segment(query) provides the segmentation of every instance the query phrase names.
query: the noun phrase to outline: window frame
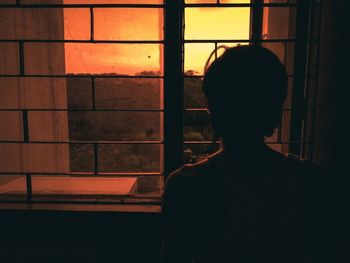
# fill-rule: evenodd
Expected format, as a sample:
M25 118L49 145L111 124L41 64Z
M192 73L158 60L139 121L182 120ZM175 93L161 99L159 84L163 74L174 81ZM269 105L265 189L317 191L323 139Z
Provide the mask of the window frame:
M184 118L183 114L185 110L184 101L184 43L208 43L208 40L195 40L189 41L184 39L184 14L185 8L196 7L251 7L250 32L250 40L209 40L216 46L220 43L231 42L244 42L259 45L265 42L295 42L292 108L301 109L306 107L304 91L306 82L305 75L308 71L309 41L319 41L320 30L318 28L318 38L309 40L313 6L321 5L320 1L311 0L307 1L297 1L297 3L266 3L262 0L254 0L248 4L222 4L218 1L212 4L194 4L184 3L184 0L164 0L164 4L23 4L18 0L13 4L0 4L0 8L88 8L90 12L90 40L0 40L0 43L18 43L19 65L19 75L1 75L1 77L44 77L40 75L25 75L24 50L24 44L39 42L65 43L69 42L76 43L132 43L149 44L154 43L163 45L163 69L164 75L155 77L163 80L163 110L163 128L163 141L158 142L163 145L163 171L156 175L163 175L165 180L170 173L183 165L184 137ZM163 33L164 39L159 41L128 41L118 40L106 41L94 39L94 8L163 8L163 16L164 29ZM263 7L296 7L297 11L296 24L296 39L272 39L268 40L262 39L263 17ZM290 144L290 152L302 156L313 150L303 148L303 144L311 144L311 142L304 142L302 132L305 133L306 125L302 124L307 121L305 114L301 111L296 111L291 114L290 141L285 143ZM31 173L17 173L25 176L27 193L25 203L44 202L39 200L33 200ZM23 127L23 141L18 143L29 143L28 109L20 109L22 113ZM98 175L98 143L94 143L94 174ZM89 200L65 201L52 199L46 202L82 203L86 204L97 202ZM92 108L96 110L95 105L95 98L94 83L96 76L91 75L92 91ZM104 202L98 200L99 204L122 203L124 199ZM70 78L70 75L57 76L49 75L49 77L59 77ZM146 204L141 200L135 200L134 204ZM12 173L0 171L0 175L4 174L8 175ZM152 200L155 205L160 202ZM1 139L0 144L7 142ZM69 140L68 144L73 143Z

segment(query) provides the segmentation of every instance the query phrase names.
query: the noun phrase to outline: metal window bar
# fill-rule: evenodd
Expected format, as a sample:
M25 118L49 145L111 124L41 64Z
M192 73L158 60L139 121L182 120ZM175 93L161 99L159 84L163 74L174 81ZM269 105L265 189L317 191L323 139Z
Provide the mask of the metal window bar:
M298 1L298 3L265 3L259 0L249 4L223 4L218 1L214 4L186 4L181 1L166 0L164 5L159 4L41 4L23 4L18 0L13 4L0 4L0 8L90 8L90 40L44 40L28 39L0 40L0 43L12 42L18 43L19 53L19 75L2 74L0 77L15 77L86 78L90 78L92 85L92 109L0 109L0 111L22 111L23 118L23 141L11 141L1 140L0 144L5 143L89 144L94 146L94 171L90 172L53 173L5 172L0 171L0 174L24 174L26 178L27 198L28 202L32 201L32 192L31 179L32 175L71 175L94 176L98 175L109 176L122 176L167 175L182 164L183 144L212 144L212 141L183 141L183 83L184 77L202 77L200 76L183 76L184 43L224 43L253 43L257 44L264 43L296 43L294 74L292 75L296 80L293 89L293 100L292 109L284 109L294 111L298 108L305 110L303 98L305 76L308 77L309 73L306 69L306 53L307 43L311 41L319 42L319 33L316 39L309 38L308 28L304 22L308 22L310 9L316 6L322 6L321 2ZM149 44L164 44L164 76L125 76L107 75L101 76L93 74L75 75L33 75L25 74L24 67L24 44L33 42L54 43L97 43L126 44L130 43ZM35 141L29 141L28 111L145 111L151 111L164 112L164 141L71 141L67 142ZM127 40L94 40L94 8L122 8L164 8L164 40L149 41ZM249 7L253 8L252 33L251 39L234 40L228 39L184 40L183 25L184 9L192 7ZM164 80L164 110L152 110L96 109L95 102L95 90L94 81L97 78L155 78ZM164 173L104 173L98 171L98 145L103 144L164 144ZM298 11L297 24L298 30L295 38L287 39L261 39L261 12L264 7L296 7ZM300 153L302 144L312 145L312 142L306 142L301 139L300 114L293 113L293 117L290 141L283 142L279 136L278 142L270 142L270 144L289 144L293 153Z
M0 40L0 43L18 43L19 67L19 74L7 75L9 74L1 74L0 77L20 77L24 78L35 77L43 78L47 77L54 78L87 78L91 79L91 95L92 105L91 109L59 109L55 108L33 109L28 108L24 109L0 109L0 111L22 111L23 141L1 140L0 144L8 143L17 144L29 143L30 144L76 144L93 145L94 159L93 171L85 172L71 172L67 173L57 172L41 172L35 171L8 172L0 171L0 175L16 175L21 174L25 175L27 194L26 202L44 202L36 197L33 201L32 184L32 175L59 175L91 177L101 176L106 177L125 177L164 176L163 171L157 172L103 172L99 171L98 157L99 153L99 145L104 144L137 144L160 145L164 144L164 140L144 141L81 141L31 141L29 137L28 112L37 111L49 111L56 112L60 111L71 112L75 111L116 112L164 112L163 109L156 110L154 109L96 109L95 79L100 78L121 78L144 79L154 79L165 80L164 76L145 76L139 75L135 76L123 75L112 75L104 74L103 76L96 74L83 74L73 75L67 74L63 75L43 74L38 75L30 74L25 74L24 51L24 45L27 43L92 43L97 44L101 43L122 44L164 44L164 40L94 40L94 8L119 8L123 7L136 8L164 8L164 5L142 4L135 4L131 5L125 4L112 4L75 5L25 5L17 1L15 5L6 5L0 4L0 8L82 8L80 7L89 8L90 12L90 39L88 40L45 39L41 40L37 39L8 39ZM118 203L122 202L135 203L144 203L136 200L146 200L149 205L150 202L159 203L153 199L145 196L141 199L138 197L132 199L120 196L113 198L107 202L99 200L92 203ZM85 203L94 198L90 196L80 201L75 196L74 200L59 200L60 203ZM55 202L62 197L56 196L48 203ZM0 201L4 202L12 201L5 199Z
M307 56L305 52L308 42L315 42L319 43L320 35L315 36L308 31L308 13L318 6L319 9L322 5L322 1L299 1L295 3L266 3L262 0L256 0L249 4L220 4L218 0L216 4L185 4L185 8L198 7L251 7L251 36L248 42L246 39L238 40L223 40L209 39L205 40L187 39L183 41L186 43L214 43L216 47L220 43L250 43L259 45L263 43L283 43L284 47L284 61L286 61L287 51L287 43L296 43L299 45L295 47L294 66L294 72L287 77L292 78L296 77L296 81L293 86L292 93L292 109L283 109L283 112L290 111L292 115L290 130L291 134L288 141L282 141L282 128L278 127L278 137L276 142L267 142L267 144L289 144L289 151L302 157L310 158L310 155L306 156L303 152L306 144L312 153L312 141L305 141L304 135L307 128L304 124L306 121L307 112L314 112L314 108L309 108L304 99L301 100L300 92L304 92L305 84L301 82L301 79L309 78L313 77L307 69ZM294 38L280 39L262 39L262 15L264 7L291 7L295 8L298 15L296 19L297 27L297 34ZM209 142L198 141L196 142L186 142L184 143L208 144ZM188 78L201 78L204 76L198 75L184 77ZM295 69L299 69L298 70L295 77ZM186 109L190 111L195 109ZM319 19L322 19L320 14Z

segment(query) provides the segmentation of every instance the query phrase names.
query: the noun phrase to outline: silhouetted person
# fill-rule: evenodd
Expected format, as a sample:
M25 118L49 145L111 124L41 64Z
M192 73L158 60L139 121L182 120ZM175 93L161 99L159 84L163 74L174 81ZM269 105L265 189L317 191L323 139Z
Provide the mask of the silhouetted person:
M171 174L166 183L162 207L164 231L164 239L161 257L161 262L232 262L236 263L251 262L277 262L281 263L318 262L320 233L320 195L320 180L314 180L319 173L314 165L309 162L301 161L290 155L286 156L272 150L264 144L264 138L272 135L281 118L281 109L287 93L287 75L285 69L279 60L270 50L257 46L238 46L227 50L211 64L205 74L203 82L203 90L207 98L213 128L222 141L222 150L197 164L186 165Z

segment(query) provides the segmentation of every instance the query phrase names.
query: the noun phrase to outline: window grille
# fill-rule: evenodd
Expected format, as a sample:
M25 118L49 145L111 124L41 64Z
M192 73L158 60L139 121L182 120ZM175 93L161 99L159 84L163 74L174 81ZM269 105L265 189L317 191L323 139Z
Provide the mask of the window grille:
M282 123L273 137L267 139L268 145L281 152L291 152L308 159L312 158L313 117L315 112L315 96L317 89L317 71L321 1L243 0L189 0L183 1L141 0L54 0L1 0L0 5L0 150L0 202L12 202L159 203L165 176L184 163L192 163L202 159L220 148L210 127L204 99L200 89L205 61L213 50L222 45L229 46L251 43L264 46L276 53L287 68L289 78L288 97L284 106ZM195 20L201 12L210 25L221 30L206 31ZM214 19L221 16L228 17L227 21ZM215 59L222 50L218 49L214 54Z

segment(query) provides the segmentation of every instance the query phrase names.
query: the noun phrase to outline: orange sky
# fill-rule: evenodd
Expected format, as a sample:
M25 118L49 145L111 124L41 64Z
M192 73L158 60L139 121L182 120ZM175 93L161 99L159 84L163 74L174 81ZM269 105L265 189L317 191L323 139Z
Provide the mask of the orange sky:
M66 59L66 73L116 73L133 75L141 71L161 71L162 51L161 45L155 44L115 44L65 43ZM163 40L163 9L109 8L94 8L94 39L99 40ZM185 39L249 39L249 25L250 13L249 8L185 8ZM64 15L65 25L65 38L90 40L90 31L89 10L85 8L65 9ZM194 70L202 73L205 62L209 54L214 48L214 44L185 44L185 70ZM66 0L65 3L96 3L96 0ZM132 0L132 3L159 3L160 0ZM130 3L130 0L103 0L103 3ZM224 0L223 2L250 2L246 0ZM205 1L190 0L191 3ZM211 0L206 0L205 2L214 2Z

